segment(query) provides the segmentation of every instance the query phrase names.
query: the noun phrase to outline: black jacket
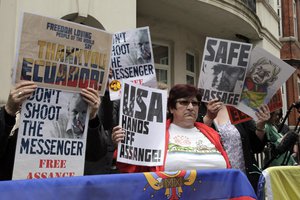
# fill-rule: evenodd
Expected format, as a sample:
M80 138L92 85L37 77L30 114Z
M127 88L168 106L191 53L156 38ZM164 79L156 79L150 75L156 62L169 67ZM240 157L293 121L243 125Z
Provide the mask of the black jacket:
M110 100L109 93L107 90L102 98L102 102L99 109L98 115L100 119L100 120L103 124L104 130L104 137L106 138L107 142L107 151L106 155L101 158L101 159L95 162L91 162L87 161L86 163L87 167L85 172L89 175L100 174L108 174L115 173L119 172L116 169L114 161L113 156L115 149L114 145L111 138L112 130L112 128L119 124L119 112L120 100L112 101Z

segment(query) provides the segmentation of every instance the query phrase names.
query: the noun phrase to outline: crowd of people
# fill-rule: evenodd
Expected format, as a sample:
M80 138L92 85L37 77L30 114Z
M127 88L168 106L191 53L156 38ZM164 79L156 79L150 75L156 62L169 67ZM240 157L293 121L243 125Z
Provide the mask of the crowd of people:
M226 107L219 99L214 99L206 103L200 102L202 98L199 89L192 85L186 84L177 84L170 89L167 102L167 121L165 133L161 133L161 137L165 137L165 155L163 165L151 167L127 164L116 161L114 156L118 143L124 139L125 132L118 123L120 101L110 101L108 90L102 98L95 89L90 88L82 89L80 93L80 107L82 108L84 103L90 107L87 135L84 175L139 172L188 170L199 169L227 169L231 168L238 169L246 174L254 189L256 189L260 171L254 155L263 151L267 142L280 133L276 132L276 128L274 120L277 113L271 113L267 105L261 105L257 110L257 121L252 120L234 125L230 121ZM7 102L0 110L0 180L11 180L12 176L18 131L18 124L16 120L22 104L39 87L32 81L21 81L12 88L9 94ZM70 105L71 131L78 138L84 128L78 121L83 121L84 114Z

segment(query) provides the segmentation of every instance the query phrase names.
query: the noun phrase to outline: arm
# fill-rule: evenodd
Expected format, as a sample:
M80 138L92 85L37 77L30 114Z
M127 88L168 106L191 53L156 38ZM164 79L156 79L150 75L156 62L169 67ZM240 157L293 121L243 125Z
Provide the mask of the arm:
M254 153L258 153L262 152L264 148L267 141L266 135L264 135L262 140L257 136L256 131L256 125L255 121L251 120L236 125L236 127L240 132L244 133L243 136L246 137L246 134L249 140L249 143L246 143L250 146L247 148L251 148L253 152ZM245 141L246 138L244 138Z
M222 109L223 103L217 99L212 99L214 100L209 101L206 106L207 108L207 110L205 116L203 118L203 123L207 125L208 126L212 126L213 122L213 121L217 116L219 111Z
M95 118L89 121L89 125L87 135L86 153L86 157L85 159L89 161L96 161L102 158L107 152L107 139L105 133L106 133L102 125L101 124L99 119L97 115Z
M3 155L7 146L8 140L9 135L15 123L15 117L10 115L6 112L5 108L4 106L0 108L0 158Z
M101 102L100 109L99 107L98 114L99 118L102 123L105 130L111 130L113 126L113 101L110 101L109 93L110 92L106 91L104 96L102 97Z
M15 124L15 117L17 112L19 111L22 104L28 97L30 97L37 87L34 82L30 81L22 81L18 83L17 83L10 91L6 105L0 109L0 157L5 152L7 145L9 135L12 129Z
M91 88L85 88L87 89L82 89L81 94L83 98L88 104L90 108L90 114L87 137L86 152L86 160L92 161L96 161L102 158L107 152L107 140L104 129L103 124L101 123L99 118L97 114L101 103L101 100L97 91Z

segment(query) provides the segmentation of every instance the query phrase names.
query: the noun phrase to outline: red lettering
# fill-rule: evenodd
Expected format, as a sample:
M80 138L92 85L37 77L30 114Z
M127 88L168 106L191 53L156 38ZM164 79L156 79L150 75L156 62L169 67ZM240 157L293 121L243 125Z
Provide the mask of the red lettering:
M58 160L44 159L40 159L39 164L39 168L66 168L66 160Z
M32 179L49 178L66 177L70 177L75 176L75 172L29 172L27 176L27 179Z

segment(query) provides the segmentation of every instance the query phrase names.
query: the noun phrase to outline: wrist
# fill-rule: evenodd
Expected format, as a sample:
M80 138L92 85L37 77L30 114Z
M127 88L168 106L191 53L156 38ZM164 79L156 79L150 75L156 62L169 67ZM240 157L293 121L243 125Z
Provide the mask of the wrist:
M12 117L15 117L16 116L16 112L18 111L15 111L12 109L6 104L4 108L5 112Z
M203 117L210 121L213 121L214 118L209 116L210 115L206 115Z
M262 132L264 132L266 130L263 128L256 127L256 130Z
M203 117L203 120L204 124L211 126L212 122L213 124L213 119L206 115Z

